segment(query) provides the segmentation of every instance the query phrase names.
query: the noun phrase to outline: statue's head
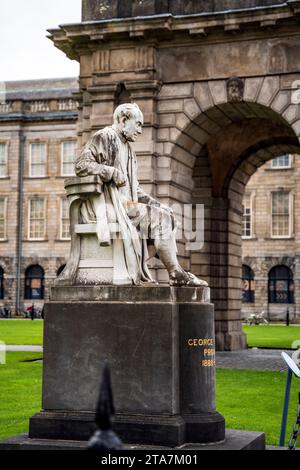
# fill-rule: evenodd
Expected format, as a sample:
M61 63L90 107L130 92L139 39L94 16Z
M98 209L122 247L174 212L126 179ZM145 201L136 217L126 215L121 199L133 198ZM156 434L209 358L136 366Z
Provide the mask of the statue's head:
M238 77L232 77L227 80L227 89L228 101L231 102L240 102L243 100L244 88L244 84L242 80Z
M115 109L113 118L115 127L121 132L126 140L133 142L137 139L138 135L142 133L143 119L143 115L140 109L137 104L133 103L125 103L120 105Z

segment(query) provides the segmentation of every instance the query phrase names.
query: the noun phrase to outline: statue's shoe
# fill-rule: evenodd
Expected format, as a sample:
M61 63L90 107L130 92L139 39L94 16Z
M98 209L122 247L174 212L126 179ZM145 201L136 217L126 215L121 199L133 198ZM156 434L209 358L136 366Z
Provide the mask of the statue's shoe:
M189 276L189 280L187 281L186 285L195 287L199 286L208 287L208 283L205 281L197 277L193 274L189 272L187 272L188 276Z
M175 270L169 274L170 278L170 282L169 280L171 286L181 286L198 287L202 286L203 287L207 287L208 283L205 281L200 279L193 274L180 269L181 270L177 269L178 270Z

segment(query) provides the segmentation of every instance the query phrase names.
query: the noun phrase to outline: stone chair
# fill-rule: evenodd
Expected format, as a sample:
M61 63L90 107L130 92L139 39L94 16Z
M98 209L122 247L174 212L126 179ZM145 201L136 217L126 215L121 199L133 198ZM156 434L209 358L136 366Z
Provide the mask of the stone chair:
M97 236L97 223L86 224L80 222L80 209L83 202L92 195L100 195L102 192L102 184L98 175L83 177L74 177L66 179L65 183L65 187L69 203L71 246L70 257L64 269L55 282L55 285L105 285L109 284L120 285L131 285L132 281L129 276L126 266L122 240L118 235L118 224L110 224L110 232L114 235L110 246L100 246Z

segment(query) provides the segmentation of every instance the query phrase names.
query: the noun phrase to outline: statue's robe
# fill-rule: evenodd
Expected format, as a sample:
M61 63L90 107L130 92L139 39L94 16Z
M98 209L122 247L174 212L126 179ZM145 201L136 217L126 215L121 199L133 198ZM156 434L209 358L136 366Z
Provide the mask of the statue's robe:
M81 223L97 223L97 234L100 245L105 246L110 245L115 234L111 227L118 225L119 236L123 239L124 253L128 273L134 284L138 284L142 281L153 282L146 263L148 255L147 248L147 241L161 239L170 240L176 250L174 217L170 212L159 207L159 202L144 192L140 187L137 176L137 161L136 156L130 145L113 125L98 131L86 145L76 161L75 168L77 176L99 175L103 185L103 192L89 197L81 206ZM126 179L126 185L118 188L112 179L115 168L121 171Z

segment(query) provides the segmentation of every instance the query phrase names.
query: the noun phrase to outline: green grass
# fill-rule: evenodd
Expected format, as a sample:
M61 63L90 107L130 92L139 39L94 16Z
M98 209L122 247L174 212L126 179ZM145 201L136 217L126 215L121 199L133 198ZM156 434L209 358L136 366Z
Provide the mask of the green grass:
M249 347L275 348L284 349L291 349L293 341L300 340L300 327L289 326L291 327L267 325L268 326L243 326L243 330L247 336L247 342ZM43 337L43 320L0 320L0 340L10 345L16 344L29 345L42 345Z
M43 339L43 320L36 320L32 321L23 319L25 320L0 320L0 341L2 341L9 345L42 345Z
M300 345L300 327L292 326L287 327L285 326L261 325L257 326L254 325L250 326L243 326L243 330L247 337L247 343L249 347L253 347L287 349L291 349L293 342L298 340Z
M234 429L244 429L256 431L265 431L268 444L278 445L280 429L286 374L278 372L269 372L217 369L217 409L226 418L226 427ZM0 440L28 431L28 419L41 409L41 384L42 362L19 362L28 359L42 357L37 353L7 353L7 365L0 365ZM294 378L291 396L291 400L287 431L287 438L290 436L297 409L297 393L300 388L300 381Z
M225 418L227 428L236 429L258 431L262 431L266 433L266 440L268 445L279 445L279 438L286 377L286 373L278 372L270 372L243 370L221 369L217 369L217 409ZM298 399L298 393L300 389L300 381L294 378L292 385L291 395L286 437L286 444L292 431L294 421L296 418Z
M0 440L21 433L28 432L28 418L41 409L41 390L42 362L20 362L29 359L40 358L43 356L39 353L9 352L6 355L6 364L0 365Z

